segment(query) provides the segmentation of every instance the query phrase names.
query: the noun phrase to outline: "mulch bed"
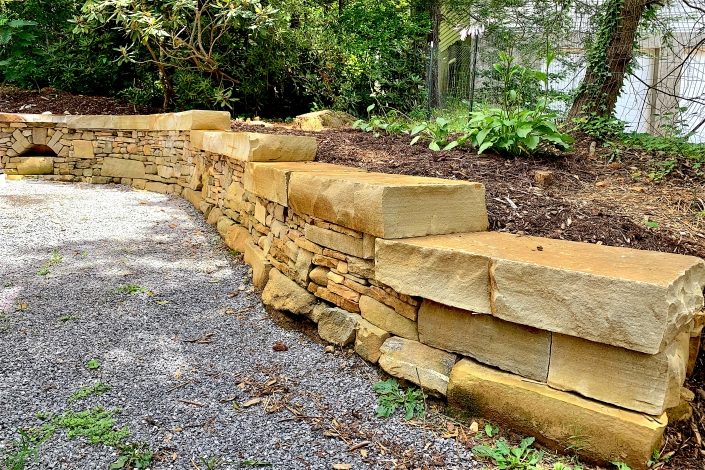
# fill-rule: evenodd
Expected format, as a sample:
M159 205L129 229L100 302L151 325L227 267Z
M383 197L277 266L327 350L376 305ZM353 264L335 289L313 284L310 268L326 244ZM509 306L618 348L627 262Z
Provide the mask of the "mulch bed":
M54 114L121 115L148 114L155 111L144 107L139 107L109 97L74 95L49 88L45 88L39 91L22 90L14 87L0 87L0 112L9 113L41 114L47 112Z

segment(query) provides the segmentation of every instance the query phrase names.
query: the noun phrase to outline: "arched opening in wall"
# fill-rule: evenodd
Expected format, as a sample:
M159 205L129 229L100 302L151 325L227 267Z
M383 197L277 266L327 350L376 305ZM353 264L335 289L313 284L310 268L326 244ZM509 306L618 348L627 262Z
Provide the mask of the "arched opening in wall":
M35 145L31 145L18 156L17 165L17 174L22 175L50 175L54 173L54 159L58 156L55 151L46 145Z

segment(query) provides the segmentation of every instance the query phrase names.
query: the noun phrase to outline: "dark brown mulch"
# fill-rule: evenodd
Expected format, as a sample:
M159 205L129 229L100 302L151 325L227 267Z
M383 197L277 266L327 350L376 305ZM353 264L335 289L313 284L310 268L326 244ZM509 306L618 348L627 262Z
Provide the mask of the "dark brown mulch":
M642 221L626 216L623 206L611 203L609 199L586 201L572 196L594 186L597 181L610 175L621 178L630 171L628 165L607 165L602 162L581 157L580 152L588 150L579 146L574 154L530 159L509 159L494 155L477 156L472 151L464 149L434 153L421 145L409 146L407 136L376 136L354 130L331 130L319 133L301 131L279 126L270 127L254 126L236 122L233 129L270 133L280 133L315 136L319 144L317 161L364 168L377 172L437 177L481 182L485 184L491 229L538 236L700 256L705 258L705 241L695 236L682 236L682 226L678 230L650 230ZM556 181L546 189L535 186L534 177L535 170L551 170ZM640 194L634 194L639 198L645 198Z
M9 113L41 114L48 111L53 114L116 115L120 114L124 115L147 114L155 111L148 108L135 106L110 97L74 95L48 88L37 91L22 90L12 87L0 87L0 112Z

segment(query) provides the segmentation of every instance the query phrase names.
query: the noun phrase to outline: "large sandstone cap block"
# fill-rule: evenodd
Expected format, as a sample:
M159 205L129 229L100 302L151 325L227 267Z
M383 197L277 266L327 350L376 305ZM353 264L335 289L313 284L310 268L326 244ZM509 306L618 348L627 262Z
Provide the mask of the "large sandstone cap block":
M467 358L458 362L451 372L447 398L451 404L510 427L518 432L534 436L544 444L561 450L572 449L590 460L603 464L613 461L623 461L633 469L645 469L654 449L659 447L668 420L665 414L656 418L612 407L565 392L478 364Z
M432 392L445 396L447 391L449 375L451 370L457 359L455 355L425 345L419 342L398 337L391 337L385 340L380 350L379 365L389 374L416 384Z
M133 160L109 157L105 157L103 161L101 172L101 176L126 178L137 179L141 179L145 178L145 166L142 162Z
M376 240L376 278L404 294L416 295L449 305L479 313L490 313L508 321L651 354L662 351L703 305L703 287L705 283L705 262L695 257L492 232L418 238L411 240Z
M421 305L418 316L418 324L419 340L426 345L471 357L479 361L536 381L546 382L549 371L549 363L551 355L551 333L546 331L504 321L487 314L477 314L464 310L439 304L425 299Z
M484 186L479 183L411 176L374 173L295 173L290 176L289 191L289 205L297 212L317 217L336 224L379 237L388 238L401 238L436 234L486 230L488 226Z
M227 156L241 161L252 162L275 162L314 161L317 150L317 140L312 137L242 132L204 131L192 131L191 136L192 146L197 149Z
M553 335L548 383L555 388L576 392L584 396L632 410L660 416L667 408L676 407L680 401L680 391L686 377L686 367L688 359L690 334L686 332L679 334L663 352L653 355L637 352L558 334Z
M230 128L230 116L228 112L220 111L193 110L184 112L147 115L94 115L66 116L63 120L69 129L103 129L126 130L154 130L158 131L169 130L226 130Z
M352 167L316 162L294 162L260 163L251 162L246 164L243 182L246 190L266 199L288 207L288 192L290 176L294 172L364 172L365 170Z

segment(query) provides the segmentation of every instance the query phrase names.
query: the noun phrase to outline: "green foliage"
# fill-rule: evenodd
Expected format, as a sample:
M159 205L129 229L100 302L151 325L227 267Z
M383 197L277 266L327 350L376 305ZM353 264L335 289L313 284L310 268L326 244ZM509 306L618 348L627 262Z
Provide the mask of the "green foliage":
M129 469L146 469L150 468L153 460L153 452L143 443L130 443L119 446L119 457L113 462L109 468L110 470Z
M63 258L60 253L56 250L52 250L49 260L46 261L39 270L37 274L41 276L47 276L50 272L50 268L54 267L62 262Z
M112 387L102 382L98 382L90 386L82 387L70 396L69 401L76 401L81 400L87 398L91 396L98 396L106 393L110 391Z
M559 131L554 122L554 116L540 110L533 110L519 109L506 112L498 108L490 108L472 113L465 138L469 140L480 154L489 149L506 156L518 156L529 155L535 152L541 144L550 145L563 150L568 150L573 142L572 137Z
M116 292L120 294L131 294L148 293L149 291L148 289L142 286L135 284L130 283L117 288Z
M77 412L67 411L62 414L57 416L52 419L52 424L67 431L67 438L72 439L82 437L87 439L90 444L101 444L112 447L118 447L125 438L129 436L129 432L128 427L116 428L116 421L114 417L118 412L118 410L108 410L99 407Z
M602 116L594 114L589 115L578 117L573 120L574 129L600 141L606 141L622 134L625 128L625 122L611 116Z
M19 439L11 442L7 451L0 461L2 468L8 470L24 470L28 464L28 460L38 461L38 448L55 433L55 428L50 425L45 425L38 427L18 430Z
M100 368L101 364L99 360L94 358L86 362L85 367L90 370L96 370Z
M614 461L610 463L615 466L617 470L631 470L631 468L626 464L620 461Z
M419 389L409 388L405 391L400 387L398 382L392 378L388 380L381 381L374 384L373 389L378 395L378 404L376 411L378 417L387 417L391 416L401 407L404 411L405 420L409 420L415 417L423 417L425 413L424 393Z
M519 446L511 447L504 439L500 439L496 442L494 447L483 445L473 447L473 452L476 456L493 461L499 470L538 470L541 468L537 465L542 461L543 453L530 447L534 442L534 437L527 437L522 440Z

